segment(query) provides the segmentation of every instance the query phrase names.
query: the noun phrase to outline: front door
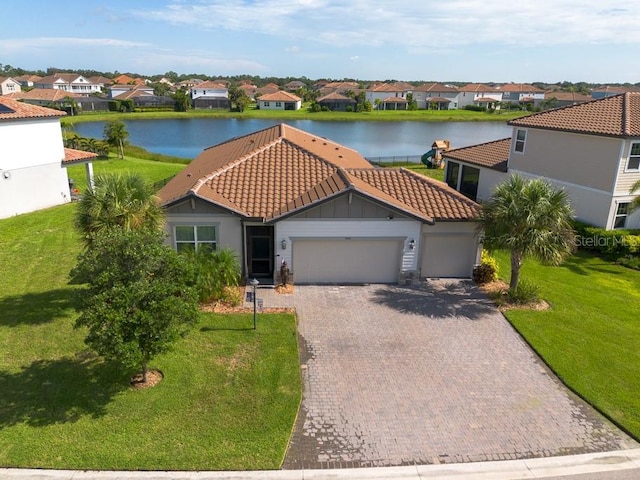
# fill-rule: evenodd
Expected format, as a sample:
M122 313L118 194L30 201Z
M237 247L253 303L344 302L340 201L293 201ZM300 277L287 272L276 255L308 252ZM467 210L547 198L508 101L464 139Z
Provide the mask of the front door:
M249 278L273 278L274 268L274 263L273 259L274 251L274 230L273 226L247 226L246 228L248 271Z

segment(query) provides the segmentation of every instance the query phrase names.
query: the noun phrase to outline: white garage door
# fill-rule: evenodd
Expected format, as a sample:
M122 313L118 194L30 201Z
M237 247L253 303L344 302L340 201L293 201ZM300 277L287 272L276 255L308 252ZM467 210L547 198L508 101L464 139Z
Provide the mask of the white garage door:
M349 239L338 239L304 240L293 241L292 249L293 261L292 269L295 283L396 283L399 277L401 252L402 244L400 239Z
M422 245L421 277L443 277L466 278L471 277L473 266L476 256L476 241L474 235L468 234L433 234L423 236Z

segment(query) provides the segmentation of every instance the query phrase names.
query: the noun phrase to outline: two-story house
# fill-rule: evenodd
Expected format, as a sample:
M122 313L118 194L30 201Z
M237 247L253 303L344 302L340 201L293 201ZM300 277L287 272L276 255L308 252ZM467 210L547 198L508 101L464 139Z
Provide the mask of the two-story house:
M94 93L100 93L102 90L102 85L95 84L91 83L88 79L81 75L75 74L58 73L56 74L44 77L33 84L35 88L57 89L79 94L86 95Z
M2 150L0 157L0 218L4 218L62 204L72 200L66 168L69 164L90 162L97 155L64 148L60 122L60 118L66 114L60 111L29 104L5 97L0 97L0 143Z
M404 110L406 108L407 99L406 101L407 94L411 92L414 86L402 83L389 84L391 83L381 83L372 86L365 91L365 99L371 103L374 108L385 109L398 109L398 105L404 105Z
M448 151L443 154L446 164L445 177L448 184L473 199L488 199L496 185L515 173L530 178L544 178L567 192L577 219L608 229L640 227L640 212L630 212L630 203L640 192L630 193L631 186L640 179L640 93L626 93L619 95L538 113L507 122L513 127L512 137L492 142Z
M21 91L21 87L20 83L11 77L0 77L0 95L5 95Z
M502 93L502 104L517 104L521 105L530 104L535 107L539 105L545 99L545 92L544 90L529 84L513 83L509 83L496 87L497 90Z
M470 83L459 88L458 101L458 108L463 109L467 106L480 106L495 109L502 100L502 92L495 88L481 83Z
M456 87L433 82L421 85L413 88L412 92L413 98L417 103L418 109L423 109L446 110L458 108L458 103L459 91Z
M228 97L228 87L222 83L211 81L206 81L192 87L190 90L190 94L192 101L193 108L222 109L230 109L230 101Z

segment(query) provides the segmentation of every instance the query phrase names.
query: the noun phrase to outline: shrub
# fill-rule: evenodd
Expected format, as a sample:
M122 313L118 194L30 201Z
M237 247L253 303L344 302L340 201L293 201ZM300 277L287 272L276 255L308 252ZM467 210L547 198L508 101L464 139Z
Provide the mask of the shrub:
M225 300L231 296L226 291L226 287L234 287L239 284L240 276L240 267L236 253L230 249L224 249L217 251L211 251L203 250L189 253L195 263L197 275L196 280L196 287L199 301L203 303L207 303L212 301Z
M487 110L487 108L483 106L473 105L467 105L463 108L466 110L471 111L483 112Z
M522 278L514 290L507 290L507 296L509 303L518 304L526 304L538 301L540 299L539 294L539 286L532 282Z
M613 260L636 255L640 252L640 230L627 230L623 229L613 230L605 230L604 228L596 227L580 222L575 222L575 228L577 235L577 247L582 250L594 252Z
M483 249L481 256L481 263L474 268L473 274L473 278L476 283L481 284L489 283L498 279L498 265L496 259L491 256L488 251Z

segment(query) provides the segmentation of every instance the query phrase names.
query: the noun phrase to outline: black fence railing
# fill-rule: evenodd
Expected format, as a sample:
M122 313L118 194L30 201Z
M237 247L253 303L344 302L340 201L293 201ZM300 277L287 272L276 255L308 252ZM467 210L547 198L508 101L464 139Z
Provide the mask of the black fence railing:
M399 166L411 164L416 164L421 163L421 155L405 155L401 156L394 156L372 157L366 157L367 160L374 165L383 166Z

